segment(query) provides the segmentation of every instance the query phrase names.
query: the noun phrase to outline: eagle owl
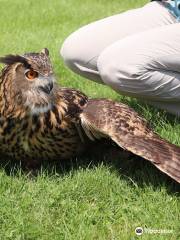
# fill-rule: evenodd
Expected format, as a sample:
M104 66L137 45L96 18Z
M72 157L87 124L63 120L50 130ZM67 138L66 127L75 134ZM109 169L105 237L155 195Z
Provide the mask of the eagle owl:
M180 183L180 148L164 140L149 128L147 122L137 114L134 110L123 104L106 99L90 99L84 94L77 90L58 86L55 82L53 71L49 56L49 52L46 48L39 53L27 53L23 55L10 55L0 58L0 62L5 64L0 77L0 154L15 159L20 160L26 163L30 163L35 160L41 162L42 160L67 159L79 154L87 148L93 141L97 141L104 138L113 140L118 145L122 148L144 158L152 162L155 166Z

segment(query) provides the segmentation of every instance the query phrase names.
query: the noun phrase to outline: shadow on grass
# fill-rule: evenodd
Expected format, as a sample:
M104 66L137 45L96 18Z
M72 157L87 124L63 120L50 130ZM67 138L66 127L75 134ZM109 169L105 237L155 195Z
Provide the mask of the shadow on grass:
M81 157L76 158L68 160L62 160L58 162L56 161L51 163L45 162L40 166L42 167L33 173L33 177L30 175L33 180L40 174L51 177L61 177L69 174L70 173L72 174L81 169L93 169L103 164L105 166L113 172L116 172L122 180L126 181L131 188L138 187L143 188L147 186L151 187L155 190L164 187L167 189L167 193L175 195L180 196L180 185L159 170L149 162L139 157L129 153L120 149L115 145L111 145L106 142L95 143L95 147L92 147L88 153L88 151ZM5 170L6 174L10 176L17 177L20 175L28 176L29 173L27 171L23 171L20 162L2 160L0 166L1 168ZM92 154L93 150L96 154Z

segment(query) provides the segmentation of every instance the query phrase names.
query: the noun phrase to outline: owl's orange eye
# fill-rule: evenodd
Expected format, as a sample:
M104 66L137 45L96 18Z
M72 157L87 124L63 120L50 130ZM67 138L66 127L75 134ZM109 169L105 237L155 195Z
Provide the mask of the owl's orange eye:
M38 72L35 71L31 69L29 70L25 73L26 77L30 80L32 80L38 77Z

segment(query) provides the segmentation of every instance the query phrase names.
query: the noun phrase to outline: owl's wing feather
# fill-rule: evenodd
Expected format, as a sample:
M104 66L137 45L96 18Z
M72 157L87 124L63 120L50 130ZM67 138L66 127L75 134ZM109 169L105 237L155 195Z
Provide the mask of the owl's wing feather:
M104 99L91 99L87 104L83 111L80 115L81 124L84 130L87 135L91 140L103 137L110 138L121 147L137 155L142 157L147 160L151 161L156 167L180 183L180 147L172 144L164 140L151 130L146 121L142 118L132 109L125 105L121 103L114 102L110 100Z

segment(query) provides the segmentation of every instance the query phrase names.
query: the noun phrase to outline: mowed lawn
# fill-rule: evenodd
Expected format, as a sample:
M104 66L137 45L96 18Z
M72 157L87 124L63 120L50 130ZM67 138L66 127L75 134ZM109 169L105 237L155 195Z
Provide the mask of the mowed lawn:
M103 153L97 157L88 156L64 162L55 166L43 166L37 177L31 178L21 171L21 167L11 163L2 162L0 169L0 240L10 239L15 240L46 240L100 239L104 240L149 239L170 239L175 240L180 239L180 209L179 186L173 181L147 162L137 158L126 161L122 158L113 156L109 160ZM143 0L134 1L129 0L39 0L0 0L0 56L10 53L22 53L32 51L38 51L45 47L49 48L55 72L59 84L80 89L91 97L107 97L118 101L122 101L133 107L149 120L159 134L171 142L180 145L180 121L172 116L145 105L134 99L122 97L107 87L88 81L73 73L65 67L59 55L59 49L64 40L69 34L83 25L95 20L133 8L141 6L147 2ZM134 231L137 226L145 227L149 229L166 230L172 232L168 234L149 234L145 233L140 237L136 236Z

